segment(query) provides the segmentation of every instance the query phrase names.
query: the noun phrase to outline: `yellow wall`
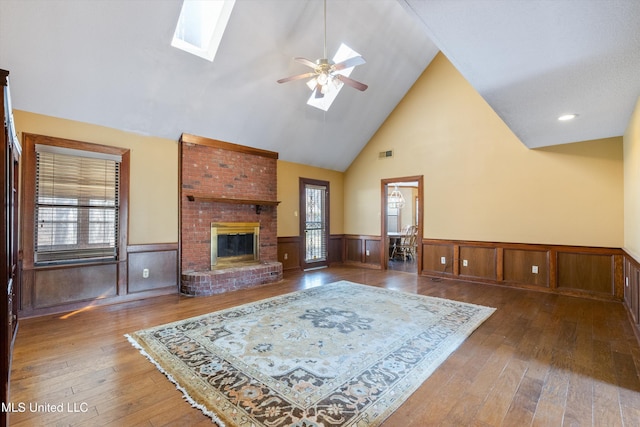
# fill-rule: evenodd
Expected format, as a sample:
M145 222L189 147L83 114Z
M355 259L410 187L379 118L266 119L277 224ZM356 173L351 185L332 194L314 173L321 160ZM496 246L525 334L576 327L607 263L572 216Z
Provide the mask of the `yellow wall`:
M173 243L178 241L178 145L177 141L144 136L95 125L50 117L17 110L13 110L18 133L24 132L119 147L129 148L131 161L130 180L129 231L129 244Z
M637 260L640 260L640 152L640 97L639 97L627 129L623 138L624 142L624 249Z
M620 247L623 243L623 158L621 137L577 143L536 150L526 148L489 106L443 55L439 54L392 113L345 173L345 234L379 235L381 231L380 216L380 180L424 174L424 238ZM394 157L380 160L377 153L394 149Z
M17 131L58 137L113 146L129 148L131 152L131 168L129 226L129 244L167 243L178 242L178 145L177 141L145 136L81 122L66 120L18 110L14 110ZM299 177L330 181L330 233L335 234L343 234L343 173L284 161L278 161L278 199L282 202L278 208L278 236L299 236L299 230Z
M335 171L279 160L278 165L278 179L277 186L278 198L281 202L278 208L278 237L299 236L299 178L305 178L329 181L330 201L330 234L343 234L343 213L344 209L343 198L343 173Z

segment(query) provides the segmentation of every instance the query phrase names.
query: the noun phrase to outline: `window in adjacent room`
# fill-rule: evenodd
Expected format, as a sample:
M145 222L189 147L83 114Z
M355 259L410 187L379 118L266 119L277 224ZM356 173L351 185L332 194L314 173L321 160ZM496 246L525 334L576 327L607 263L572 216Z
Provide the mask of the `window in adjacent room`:
M120 167L122 159L121 155L87 151L49 145L36 144L35 149L35 224L34 235L35 239L34 260L35 264L62 263L95 260L117 260L118 255L120 194Z

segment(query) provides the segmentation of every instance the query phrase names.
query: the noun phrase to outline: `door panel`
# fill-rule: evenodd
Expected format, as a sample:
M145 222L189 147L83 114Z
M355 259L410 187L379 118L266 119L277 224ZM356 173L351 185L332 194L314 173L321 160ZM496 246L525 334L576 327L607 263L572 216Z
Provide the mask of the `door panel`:
M303 239L302 249L303 253L302 260L302 265L303 269L322 267L328 266L329 211L329 182L300 178L300 189L301 235Z

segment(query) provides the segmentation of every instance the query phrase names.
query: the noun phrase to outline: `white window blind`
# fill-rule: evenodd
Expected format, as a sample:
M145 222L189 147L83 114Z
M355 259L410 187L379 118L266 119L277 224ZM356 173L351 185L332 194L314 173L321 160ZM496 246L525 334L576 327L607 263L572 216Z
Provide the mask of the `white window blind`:
M117 260L120 156L107 155L42 145L36 145L36 167L35 262L39 264L95 260Z

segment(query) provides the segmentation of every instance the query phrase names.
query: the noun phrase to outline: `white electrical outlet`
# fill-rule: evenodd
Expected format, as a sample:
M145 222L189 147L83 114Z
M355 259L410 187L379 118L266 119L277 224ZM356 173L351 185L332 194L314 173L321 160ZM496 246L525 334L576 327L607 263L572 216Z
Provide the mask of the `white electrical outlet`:
M444 264L442 265L446 264L446 257L442 256L440 260L441 264Z
M146 279L147 278L149 278L149 270L150 269L146 268L144 269L143 269L142 273L142 277Z
M368 250L366 250L366 256L370 256L370 251Z
M537 265L533 265L532 268L532 273L534 274L538 274L538 267Z
M462 262L463 267L467 267L468 265L468 260L464 259L466 260L463 260L463 264Z
M288 253L285 253L284 256L284 260L288 260Z

